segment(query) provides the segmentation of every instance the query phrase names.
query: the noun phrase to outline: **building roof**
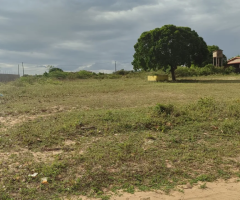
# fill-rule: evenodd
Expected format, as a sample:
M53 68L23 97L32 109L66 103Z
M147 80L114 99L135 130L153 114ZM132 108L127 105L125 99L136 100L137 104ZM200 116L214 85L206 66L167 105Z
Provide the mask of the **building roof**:
M229 60L228 60L227 64L230 65L236 64L240 64L240 56L238 56L233 58Z

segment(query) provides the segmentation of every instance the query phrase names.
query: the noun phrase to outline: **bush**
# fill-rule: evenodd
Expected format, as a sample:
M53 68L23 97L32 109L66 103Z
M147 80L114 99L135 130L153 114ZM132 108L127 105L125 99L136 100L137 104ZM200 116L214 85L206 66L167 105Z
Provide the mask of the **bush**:
M148 73L150 76L163 75L167 75L171 72L169 71L170 70L164 71L162 69L155 71L151 71Z
M59 68L54 67L50 67L49 69L49 73L58 71L59 72L63 72L63 70Z
M113 73L113 74L120 75L126 75L132 72L133 71L129 71L122 69L121 70L114 72Z
M194 68L182 67L178 67L175 71L176 78L177 77L185 77L194 76L198 76L199 74L198 70L197 70Z
M30 75L26 76L23 76L13 82L13 85L21 87L23 87L29 84L32 85L37 83L42 84L46 83L47 81L48 83L48 78L46 76L36 75Z
M226 67L228 68L220 67L215 67L214 65L210 64L209 64L202 68L196 67L193 66L189 68L187 67L178 67L175 71L176 78L177 77L183 77L200 76L204 76L218 74L230 74L235 72L235 71L234 67Z
M157 115L166 114L168 115L172 113L174 109L174 106L171 104L166 105L162 104L157 104L154 108L154 113Z
M96 73L90 71L82 70L78 72L77 73L77 78L84 79L92 77L96 75Z
M214 74L214 69L209 68L205 67L201 68L199 70L199 75L204 76L205 76L209 75Z
M56 78L59 79L63 79L67 78L68 72L54 71L50 73L48 73L48 77Z
M225 68L225 74L228 74L235 73L236 69L232 66Z
M204 68L208 69L212 71L213 71L217 68L212 64L207 64L209 65L204 66Z

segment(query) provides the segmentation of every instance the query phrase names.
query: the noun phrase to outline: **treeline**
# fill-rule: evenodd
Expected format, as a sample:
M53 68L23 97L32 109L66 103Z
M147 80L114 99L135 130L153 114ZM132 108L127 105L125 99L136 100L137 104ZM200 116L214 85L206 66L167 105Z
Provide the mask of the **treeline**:
M170 67L164 70L152 71L148 71L138 70L140 71L126 70L122 69L118 71L114 72L110 74L104 73L99 72L99 73L83 70L76 72L66 72L59 68L54 68L54 67L48 72L46 72L42 75L36 75L34 76L30 75L22 77L21 76L20 82L34 83L36 81L43 81L47 79L67 80L84 79L109 79L130 78L134 78L138 77L139 78L146 79L148 75L159 75L166 74L170 76L171 75L170 68ZM200 68L195 66L194 65L189 68L188 67L180 66L176 69L175 74L176 72L176 77L188 77L201 76L216 75L218 74L223 75L234 74L235 72L235 68L233 67L226 67L228 68L220 67L216 67L210 64L209 64L204 67Z
M134 72L132 71L128 71L123 69L112 73L112 74L103 73L101 72L97 73L89 71L83 70L81 70L77 72L65 72L61 69L57 68L52 68L48 73L46 72L42 75L45 77L61 79L84 79L91 78L100 79L109 78L111 79L118 78L125 75L134 74Z
M90 72L92 71L81 70L77 72L64 72L62 69L58 68L52 67L49 71L44 73L43 76L61 79L77 79L98 78L118 78L122 76L132 77L140 74L149 75L167 74L170 75L170 67L163 70L153 71L149 71L147 72L142 70L134 71L132 70L130 71L122 69L118 71L114 72L110 74L104 73L98 72L100 73ZM204 67L198 67L193 65L189 68L190 67L180 66L178 67L175 72L177 77L183 77L200 76L204 76L218 74L226 75L228 74L235 73L235 68L233 67L217 67L211 64L209 64Z

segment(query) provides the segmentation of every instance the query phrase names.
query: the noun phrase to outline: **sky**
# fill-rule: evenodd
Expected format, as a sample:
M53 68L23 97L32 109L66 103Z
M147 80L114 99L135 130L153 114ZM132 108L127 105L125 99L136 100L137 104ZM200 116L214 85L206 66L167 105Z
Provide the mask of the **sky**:
M189 27L197 32L199 36L203 37L207 45L216 45L220 47L225 55L229 58L236 56L240 54L240 10L239 1L235 0L0 0L0 73L18 73L18 65L22 76L22 62L24 68L25 74L43 74L49 65L73 72L81 70L110 73L115 70L115 60L117 70L123 69L128 70L133 70L132 63L134 51L134 45L142 32L162 27L167 24L173 24L177 26L184 26Z

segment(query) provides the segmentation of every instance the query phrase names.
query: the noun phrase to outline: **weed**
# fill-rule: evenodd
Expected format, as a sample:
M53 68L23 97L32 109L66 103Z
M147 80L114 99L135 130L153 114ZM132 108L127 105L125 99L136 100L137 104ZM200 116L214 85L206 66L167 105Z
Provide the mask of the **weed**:
M184 190L182 189L178 189L179 192L184 193Z
M207 187L205 182L204 184L200 185L200 189L206 189Z
M200 98L198 101L198 105L204 108L209 108L210 106L210 108L216 105L216 103L213 98L207 97L203 98Z
M156 140L156 137L155 137L149 133L148 134L146 138L147 139Z
M12 200L14 199L10 197L9 194L8 194L4 191L1 189L0 190L0 199L3 200Z
M112 197L109 195L99 195L101 196L96 196L102 199L103 200L108 200Z
M158 115L164 114L169 115L173 112L174 109L172 108L174 108L172 104L165 105L161 104L157 104L154 108L154 113Z
M203 174L199 176L195 178L195 179L191 181L191 184L196 183L199 181L203 182L207 182L205 181L210 182L216 179L215 178L213 175Z

